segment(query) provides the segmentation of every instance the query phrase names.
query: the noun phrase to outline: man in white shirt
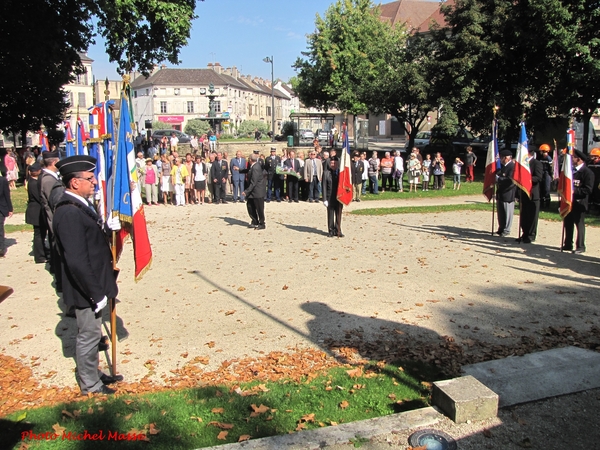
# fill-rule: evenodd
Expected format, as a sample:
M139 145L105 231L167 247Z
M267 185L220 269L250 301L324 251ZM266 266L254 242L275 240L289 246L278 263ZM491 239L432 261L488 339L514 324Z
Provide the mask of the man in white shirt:
M171 151L172 153L177 151L177 148L179 140L174 132L173 134L172 132L170 140Z

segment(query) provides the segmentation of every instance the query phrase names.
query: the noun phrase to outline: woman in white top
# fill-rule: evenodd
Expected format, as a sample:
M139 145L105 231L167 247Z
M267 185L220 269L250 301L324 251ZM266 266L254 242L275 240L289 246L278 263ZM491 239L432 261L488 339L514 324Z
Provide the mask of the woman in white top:
M399 150L395 151L394 164L394 172L393 170L396 192L403 192L403 183L404 165L404 161Z

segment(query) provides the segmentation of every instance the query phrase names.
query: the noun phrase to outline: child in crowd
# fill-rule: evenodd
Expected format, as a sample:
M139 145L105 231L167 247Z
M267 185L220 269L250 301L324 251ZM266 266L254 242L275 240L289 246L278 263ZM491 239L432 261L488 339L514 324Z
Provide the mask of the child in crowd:
M424 191L428 191L429 181L429 167L423 165L422 168L422 190Z
M455 190L459 190L461 185L461 170L464 163L457 157L453 165L453 189Z

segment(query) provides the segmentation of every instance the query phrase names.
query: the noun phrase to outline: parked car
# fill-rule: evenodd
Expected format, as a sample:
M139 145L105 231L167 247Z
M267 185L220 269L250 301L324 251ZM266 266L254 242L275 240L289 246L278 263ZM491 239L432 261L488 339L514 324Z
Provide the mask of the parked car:
M328 131L322 130L318 130L317 134L319 141L326 141L328 142L330 137L330 133Z
M416 136L414 143L414 147L415 147L422 151L429 144L431 136L431 131L419 131ZM409 143L407 140L405 147L405 151L410 151L409 147L408 149Z
M300 130L299 131L300 135L300 139L305 140L313 140L315 136L312 130L306 129L302 129Z
M175 133L176 137L179 139L179 143L183 144L191 142L191 137L188 135L178 130L172 129L165 129L161 130L154 130L151 136L152 140L159 141L165 136L170 139L172 133Z

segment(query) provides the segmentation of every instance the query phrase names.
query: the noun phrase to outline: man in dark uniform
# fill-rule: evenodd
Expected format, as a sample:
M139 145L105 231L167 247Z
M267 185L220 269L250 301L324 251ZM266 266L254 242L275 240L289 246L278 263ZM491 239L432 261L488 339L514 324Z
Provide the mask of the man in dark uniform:
M573 157L573 198L571 211L564 219L565 235L565 239L561 250L570 250L574 253L582 253L586 251L585 242L585 214L588 209L588 205L589 197L592 192L594 183L594 173L584 164L586 157L584 153L578 150L574 150ZM574 227L577 227L577 237L575 250L573 250L573 243Z
M62 292L62 275L61 262L57 250L52 226L53 220L54 208L57 199L61 197L64 191L64 186L59 179L58 172L56 165L59 160L58 156L58 152L51 152L47 151L42 153L43 161L43 168L38 181L40 192L40 199L43 210L44 221L46 219L50 249L50 270L53 274L55 279L55 287L58 292ZM67 314L72 317L74 316L72 311Z
M210 174L213 184L215 200L215 204L222 203L227 203L225 200L227 180L229 176L229 170L227 161L223 159L222 152L217 152L217 159L213 163L211 167L211 172Z
M13 208L10 193L9 184L5 176L3 176L3 173L0 173L0 258L5 256L6 252L5 239L5 228L4 230L5 219L13 215Z
M514 167L514 163L512 160L512 154L510 150L504 150L499 154L501 161L501 167L496 176L497 186L496 201L497 199L497 207L498 229L496 233L501 236L505 237L510 234L514 213L514 203L516 191L516 186L513 181Z
M550 146L547 144L542 144L539 149L541 155L539 161L541 162L543 170L543 178L540 184L540 196L541 206L547 208L550 206L551 197L550 194L551 188L551 184L553 177L553 169L552 165L553 159L549 156Z
M268 182L266 197L266 201L271 202L272 192L274 190L275 199L279 202L281 202L281 184L280 175L276 175L276 168L281 165L281 158L276 155L276 148L271 146L270 152L270 156L266 158L264 167L267 172Z
M261 163L260 163L258 154L254 153L250 156L251 166L248 170L249 186L244 190L242 194L247 200L247 209L251 219L250 227L260 230L265 229L264 200L266 192L266 184L265 173Z
M57 162L66 190L56 205L53 220L53 229L62 261L64 274L63 285L67 306L75 306L78 331L76 342L76 352L77 378L82 394L94 393L112 394L116 391L105 386L123 379L121 375L111 376L103 374L98 368L99 363L98 346L102 333L102 310L107 304L109 298L115 298L118 292L116 277L113 267L111 249L101 220L88 199L93 195L97 181L94 175L96 159L89 156L81 155L67 158ZM115 231L121 228L117 218L108 225Z
M590 210L595 209L596 213L600 212L600 148L593 148L590 152L589 157L589 161L587 165L589 169L593 172L594 176L594 187L591 195L589 200L590 204Z
M532 182L531 198L520 189L520 207L521 211L520 220L520 224L522 232L521 237L516 241L528 244L536 240L537 228L540 206L540 185L544 177L542 163L535 158L535 149L529 148L529 164Z
M353 157L352 168L351 167L352 173L353 197L353 201L360 202L360 197L362 189L362 178L364 171L364 165L360 159L360 152L354 150L352 157Z
M329 158L329 177L324 177L323 184L323 194L324 204L327 208L328 230L328 236L332 237L336 236L340 237L344 237L341 227L343 205L337 198L339 175L339 160L336 155Z
M29 167L29 172L30 176L27 183L28 200L25 218L26 223L32 225L34 230L33 243L33 253L35 264L42 264L47 262L44 243L47 233L47 224L45 219L42 215L42 206L40 196L40 190L38 182L38 178L42 169L40 164L36 162Z
M286 175L287 182L289 202L299 202L299 178L294 175ZM294 151L290 151L289 156L284 162L284 166L292 170L296 173L299 173L301 169L300 165L300 161L296 157Z

